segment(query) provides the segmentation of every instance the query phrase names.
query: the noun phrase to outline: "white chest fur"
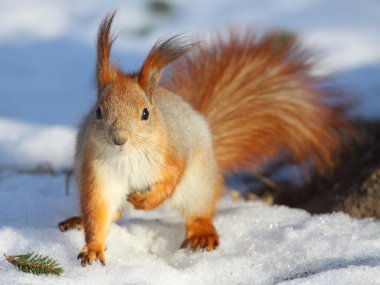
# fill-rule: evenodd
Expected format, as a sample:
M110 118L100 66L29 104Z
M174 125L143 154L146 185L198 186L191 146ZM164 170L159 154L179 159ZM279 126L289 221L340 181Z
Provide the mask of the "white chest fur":
M157 164L145 153L133 148L122 152L112 148L105 150L97 162L97 171L103 185L104 196L108 200L111 213L113 213L123 207L127 200L127 195L135 191L144 192L155 182L155 175L159 169Z

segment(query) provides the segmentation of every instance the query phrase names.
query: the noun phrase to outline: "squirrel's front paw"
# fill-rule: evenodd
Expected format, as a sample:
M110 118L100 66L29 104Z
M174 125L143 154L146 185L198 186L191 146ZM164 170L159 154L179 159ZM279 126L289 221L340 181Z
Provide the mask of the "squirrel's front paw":
M182 243L180 248L185 248L190 247L194 251L198 249L206 249L210 252L219 246L219 238L217 233L209 218L196 218L191 220L187 223L186 230L186 235L185 239Z
M180 247L181 249L189 247L194 251L198 249L206 249L209 251L211 251L215 249L219 246L219 237L215 234L209 234L211 235L203 236L196 236L196 235L186 238L182 243Z
M93 261L99 259L102 265L106 265L105 264L104 245L99 243L89 243L89 244L83 247L82 251L78 254L78 259L81 259L81 264L84 268L87 264L92 265Z
M132 192L134 193L129 194L127 198L127 201L131 203L134 207L135 209L142 210L147 210L152 209L147 195L145 194L141 194L137 192Z

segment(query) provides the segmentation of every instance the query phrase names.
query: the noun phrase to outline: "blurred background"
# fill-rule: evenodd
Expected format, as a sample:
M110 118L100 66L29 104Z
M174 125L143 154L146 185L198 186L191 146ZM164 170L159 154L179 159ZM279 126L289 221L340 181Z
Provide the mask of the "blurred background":
M298 33L304 46L314 51L319 63L313 72L323 75L332 75L330 81L357 99L351 115L359 120L372 123L380 119L380 1L374 0L359 1L351 0L319 1L290 0L286 1L230 0L191 1L179 0L102 1L84 0L80 1L68 0L53 1L43 0L0 0L0 180L5 178L11 173L23 171L55 173L68 172L72 163L76 126L81 117L95 100L94 66L95 62L95 39L98 25L107 12L117 10L114 30L118 38L114 46L112 57L126 70L137 70L154 42L160 37L183 32L201 39L209 37L214 32L230 26L242 27L249 26L258 34L271 29L287 29ZM278 190L278 183L270 175L255 173L253 181L251 176L237 177L233 182L244 180L254 188L260 183L265 193ZM280 171L274 177L289 176L289 171ZM370 127L378 130L378 125L374 124ZM379 145L375 139L372 144Z

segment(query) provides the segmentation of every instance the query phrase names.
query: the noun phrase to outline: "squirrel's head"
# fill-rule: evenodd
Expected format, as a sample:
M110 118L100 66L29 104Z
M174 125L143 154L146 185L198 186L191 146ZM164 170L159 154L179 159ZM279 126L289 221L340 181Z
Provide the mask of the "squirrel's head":
M113 145L122 146L126 144L133 144L155 132L159 125L157 113L155 106L156 87L159 81L162 71L165 66L183 55L191 49L192 44L186 44L181 36L177 35L164 40L158 40L149 53L140 70L134 73L124 73L116 64L110 64L110 54L111 48L114 38L109 37L115 12L106 16L100 25L97 40L97 56L96 73L98 97L97 104L93 113L95 125L97 130L102 132L108 143Z

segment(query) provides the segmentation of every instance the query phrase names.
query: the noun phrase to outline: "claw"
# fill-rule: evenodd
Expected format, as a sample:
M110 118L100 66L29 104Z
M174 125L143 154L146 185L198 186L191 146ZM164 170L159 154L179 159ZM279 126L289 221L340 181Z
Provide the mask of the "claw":
M215 246L214 239L209 237L207 239L208 244L207 249L209 251L211 251L215 249Z
M92 265L94 261L99 260L103 266L105 264L104 249L103 251L104 246L101 244L90 244L86 246L82 249L82 250L78 255L78 259L82 260L81 261L81 266L86 267L88 263L88 265Z
M198 249L206 249L207 251L211 251L215 249L219 246L219 242L218 237L214 235L209 235L211 236L193 236L188 238L183 241L180 247L180 249L191 247L189 248L193 251L195 251Z
M180 249L183 249L188 247L189 241L188 239L185 239L182 243L180 247Z
M191 242L191 248L194 252L196 250L198 245L198 240L200 240L196 237L194 237Z
M201 237L199 240L199 247L203 249L205 248L206 244L206 239L208 238L204 237Z
M61 232L64 232L68 230L69 229L68 225L63 222L62 222L58 224L58 226Z

